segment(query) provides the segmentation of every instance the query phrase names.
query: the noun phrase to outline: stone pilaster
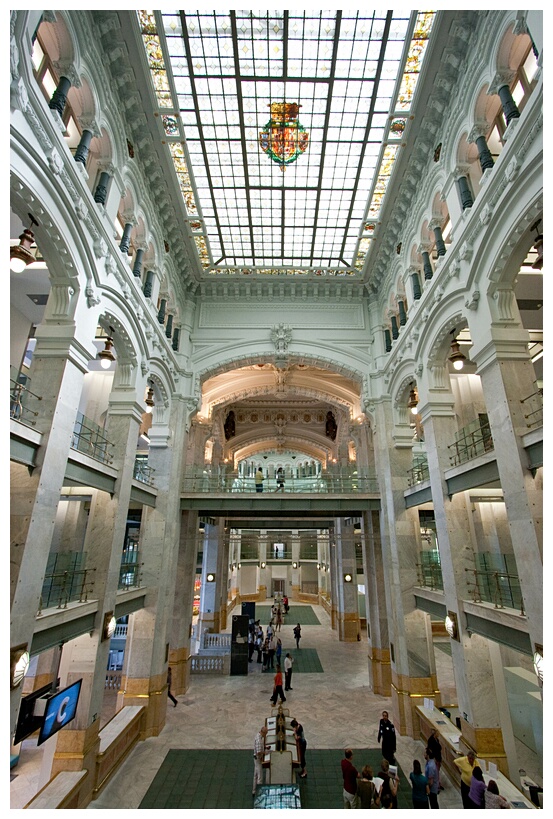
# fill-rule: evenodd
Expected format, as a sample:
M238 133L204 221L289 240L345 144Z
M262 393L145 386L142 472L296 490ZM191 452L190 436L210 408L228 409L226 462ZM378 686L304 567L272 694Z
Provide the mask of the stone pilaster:
M357 642L360 629L357 594L357 575L354 530L353 523L346 524L343 518L337 518L335 522L338 602L337 622L338 636L341 641Z
M194 583L196 575L196 563L198 548L198 514L194 511L182 511L174 598L172 602L172 616L170 626L170 647L169 661L172 668L172 685L173 693L177 695L185 693L189 686L190 664L190 641L192 626L192 616L194 592Z
M362 524L364 533L363 550L366 591L367 631L369 667L369 677L374 693L386 696L391 696L391 674L386 598L380 591L385 587L380 530L380 516L378 511L363 513Z

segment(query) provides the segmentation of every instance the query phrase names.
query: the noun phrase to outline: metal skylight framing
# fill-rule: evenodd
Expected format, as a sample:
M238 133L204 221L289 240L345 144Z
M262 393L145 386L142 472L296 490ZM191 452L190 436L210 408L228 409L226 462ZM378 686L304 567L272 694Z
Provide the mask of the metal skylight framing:
M378 214L400 144L433 18L433 12L339 12L311 11L233 12L140 12L145 44L164 129L189 216L188 222L204 271L226 273L307 273L333 275L360 273L378 221ZM270 102L299 102L299 119L309 133L309 149L283 172L260 149L257 136L270 117Z

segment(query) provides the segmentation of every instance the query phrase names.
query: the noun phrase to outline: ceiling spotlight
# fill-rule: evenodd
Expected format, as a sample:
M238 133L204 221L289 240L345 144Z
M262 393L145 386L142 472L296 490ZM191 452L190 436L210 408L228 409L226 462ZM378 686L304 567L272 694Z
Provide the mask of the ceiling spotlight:
M15 273L21 273L28 265L36 260L31 248L34 241L34 235L30 227L24 229L23 233L19 236L19 244L10 248L10 268ZM31 224L38 226L38 223L30 213L28 214Z
M112 334L113 336L113 328L109 327L110 335L106 337L105 345L104 349L98 353L98 357L102 368L107 370L111 365L111 363L115 361L115 357L112 351L113 341Z
M418 396L417 391L412 381L410 385L411 387L409 397L407 405L413 415L417 415Z
M453 336L453 340L451 344L451 353L449 357L449 361L453 364L454 369L459 371L463 369L464 363L466 359L465 355L460 351L460 346L455 336L455 328L450 332Z
M154 391L152 385L150 381L148 381L148 390L147 395L145 400L146 408L146 413L152 413L153 409L155 405L154 398Z

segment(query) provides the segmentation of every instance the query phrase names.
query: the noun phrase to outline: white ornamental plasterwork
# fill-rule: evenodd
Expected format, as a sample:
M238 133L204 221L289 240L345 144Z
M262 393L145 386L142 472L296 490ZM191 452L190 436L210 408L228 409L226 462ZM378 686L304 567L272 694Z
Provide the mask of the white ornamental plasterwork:
M87 303L87 307L91 308L100 304L100 298L96 296L95 291L89 283L85 288L85 295Z
M271 331L271 340L277 353L285 353L292 338L292 332L290 326L282 323L278 325L275 325Z
M470 296L470 297L465 300L465 305L468 309L473 310L477 310L478 304L480 298L480 294L479 290L475 289Z

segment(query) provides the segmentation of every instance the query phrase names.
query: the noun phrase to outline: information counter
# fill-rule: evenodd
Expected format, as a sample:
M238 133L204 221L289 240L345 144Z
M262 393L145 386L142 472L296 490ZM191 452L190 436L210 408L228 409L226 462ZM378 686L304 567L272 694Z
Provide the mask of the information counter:
M461 777L458 769L454 764L453 760L465 755L465 749L460 748L461 731L441 711L418 705L416 709L419 716L421 731L421 740L425 743L433 729L437 729L442 750L442 766L447 772L450 778L460 790ZM487 768L483 771L485 783L488 783L490 779L494 779L497 783L500 794L510 802L512 808L526 808L537 809L535 805L503 774L499 770L491 777L486 761L481 759L481 763Z

